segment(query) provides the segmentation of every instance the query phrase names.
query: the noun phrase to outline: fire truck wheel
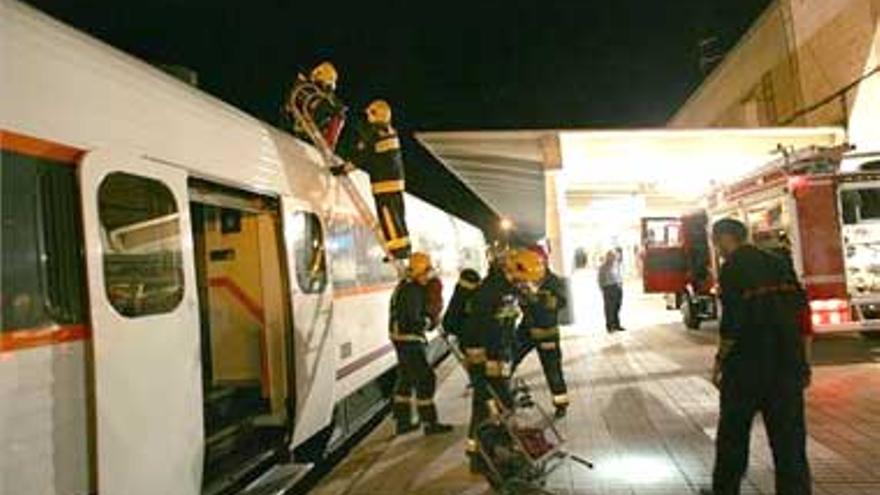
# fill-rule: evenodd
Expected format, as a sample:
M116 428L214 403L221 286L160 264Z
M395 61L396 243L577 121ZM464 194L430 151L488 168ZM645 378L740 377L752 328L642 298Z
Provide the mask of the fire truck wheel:
M681 306L683 322L688 329L695 330L700 329L701 321L698 309L696 306L696 302L691 298L689 294L685 294Z

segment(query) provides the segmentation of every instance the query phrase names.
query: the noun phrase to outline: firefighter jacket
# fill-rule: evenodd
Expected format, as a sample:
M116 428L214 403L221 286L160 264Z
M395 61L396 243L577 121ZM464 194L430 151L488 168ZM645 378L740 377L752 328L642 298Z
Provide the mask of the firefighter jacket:
M802 319L807 306L806 294L790 264L780 256L751 245L744 245L728 256L721 268L719 279L721 292L722 312L720 331L722 340L718 357L722 362L724 373L733 373L763 381L786 376L798 377L808 371L804 356L802 334Z
M431 326L431 317L428 305L428 289L408 278L399 282L392 294L390 306L389 329L389 335L391 340L396 343L412 342L417 343L426 343L425 333Z
M442 321L444 331L455 336L460 339L462 338L464 325L469 313L472 309L471 305L471 301L480 284L480 276L476 271L469 269L465 269L461 273L457 284L450 300Z
M553 273L549 271L536 291L524 294L521 300L523 307L523 319L522 326L527 329L529 337L536 342L558 339L559 335L558 321L560 311L566 307L567 301L565 290L561 280Z
M514 345L516 324L521 315L515 287L509 282L501 271L496 271L487 277L473 296L470 302L471 311L464 326L466 330L461 342L464 348L484 348L487 365L487 375L491 375L496 368L500 369L511 360Z
M373 195L402 192L405 188L405 174L400 142L396 130L389 125L383 125L365 124L358 129L358 137L357 148L354 152L354 163L369 174Z

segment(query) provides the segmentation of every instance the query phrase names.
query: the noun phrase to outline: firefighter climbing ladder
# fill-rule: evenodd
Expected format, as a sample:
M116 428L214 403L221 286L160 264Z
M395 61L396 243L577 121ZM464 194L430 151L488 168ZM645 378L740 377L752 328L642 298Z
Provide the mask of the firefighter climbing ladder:
M311 116L305 109L309 107L312 98L319 98L323 97L320 92L310 95L306 94L300 103L302 109L297 103L300 99L296 91L301 91L308 87L303 85L298 87L290 94L286 108L309 137L320 153L324 162L324 168L329 172L332 167L345 167L348 162L336 155L327 143ZM336 176L351 200L361 218L371 229L377 241L384 251L388 260L393 263L399 277L405 276L406 268L402 260L396 259L393 254L387 246L385 237L376 217L369 205L364 199L351 179L347 174Z

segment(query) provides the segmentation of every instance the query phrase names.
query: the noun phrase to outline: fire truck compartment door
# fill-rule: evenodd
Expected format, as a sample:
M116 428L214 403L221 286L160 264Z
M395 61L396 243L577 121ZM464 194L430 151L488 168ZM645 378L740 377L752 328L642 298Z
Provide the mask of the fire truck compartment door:
M648 293L678 293L685 289L687 281L687 266L686 253L684 247L681 243L681 220L676 218L644 218L642 222L642 241L643 251L642 258L644 291Z

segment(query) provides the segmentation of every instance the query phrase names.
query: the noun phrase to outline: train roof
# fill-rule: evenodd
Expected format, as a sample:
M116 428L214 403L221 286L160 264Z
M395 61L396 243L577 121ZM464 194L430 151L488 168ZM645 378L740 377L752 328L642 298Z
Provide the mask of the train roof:
M125 150L185 168L203 177L260 191L288 193L295 165L315 170L321 160L316 150L286 133L146 63L53 19L31 7L13 0L0 0L0 34L4 56L0 60L0 129L58 142L88 151L103 148Z

